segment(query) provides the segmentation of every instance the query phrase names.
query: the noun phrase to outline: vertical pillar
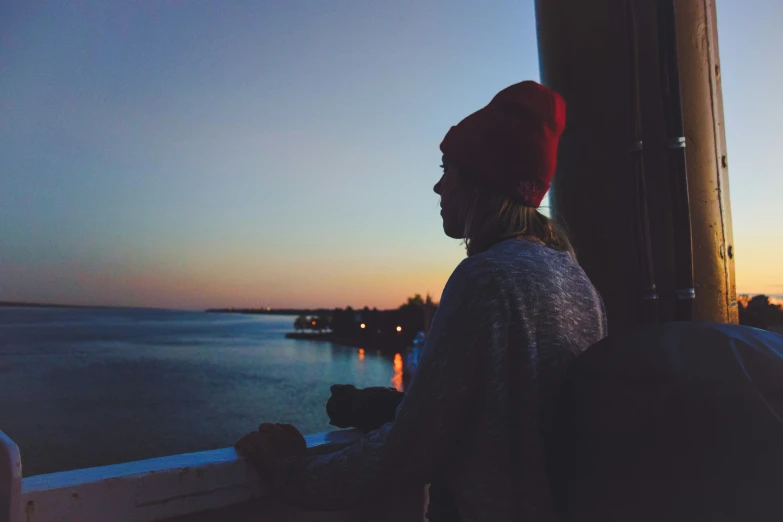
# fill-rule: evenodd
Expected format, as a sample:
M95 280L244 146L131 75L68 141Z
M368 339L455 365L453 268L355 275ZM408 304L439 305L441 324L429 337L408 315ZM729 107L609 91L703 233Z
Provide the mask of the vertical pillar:
M738 323L738 314L734 270L734 253L728 178L728 157L726 147L718 42L716 5L714 0L682 1L676 2L682 105L685 124L692 226L698 233L693 236L696 295L694 320Z
M637 326L641 301L639 294L639 267L634 245L634 193L628 159L631 77L627 31L627 1L635 1L637 16L643 138L653 256L662 320L673 319L675 295L670 186L666 162L666 142L659 75L655 1L632 0L536 0L539 51L542 82L561 93L567 102L567 126L561 142L558 169L552 187L552 214L566 222L579 260L605 300L611 333L626 331ZM687 152L693 241L695 287L694 320L736 323L737 315L726 152L718 54L715 4L713 0L679 0L676 5L681 92Z

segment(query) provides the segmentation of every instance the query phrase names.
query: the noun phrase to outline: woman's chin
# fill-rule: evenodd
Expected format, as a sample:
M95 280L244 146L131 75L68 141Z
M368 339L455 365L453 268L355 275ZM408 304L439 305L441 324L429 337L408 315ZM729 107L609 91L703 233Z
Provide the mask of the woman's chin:
M453 239L463 239L463 236L461 231L452 230L451 227L448 226L444 223L443 229L446 236L447 236Z

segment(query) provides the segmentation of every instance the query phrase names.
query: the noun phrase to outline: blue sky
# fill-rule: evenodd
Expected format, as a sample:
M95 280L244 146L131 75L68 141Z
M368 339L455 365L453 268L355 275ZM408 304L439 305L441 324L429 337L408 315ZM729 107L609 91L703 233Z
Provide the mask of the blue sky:
M500 89L522 79L539 79L533 1L268 2L13 2L0 6L0 299L195 308L211 306L396 306L408 295L430 291L437 298L449 274L465 253L458 243L443 236L432 186L440 176L438 144L450 125L486 103ZM782 46L783 3L767 0L744 3L725 0L718 5L721 56L739 291L783 293L783 232L779 209L783 186L776 164L783 110L777 100L783 74L778 57Z

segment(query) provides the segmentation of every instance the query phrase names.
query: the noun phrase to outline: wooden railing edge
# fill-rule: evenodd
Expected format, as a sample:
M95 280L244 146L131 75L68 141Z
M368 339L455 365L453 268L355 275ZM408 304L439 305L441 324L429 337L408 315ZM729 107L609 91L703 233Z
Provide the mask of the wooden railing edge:
M18 447L0 431L0 444L4 447L0 463L3 475L0 481L0 508L6 500L8 516L0 511L0 522L106 522L140 522L167 519L207 510L220 508L263 497L268 493L254 468L238 455L233 448L228 448L178 455L92 468L80 469L22 478ZM353 429L306 435L309 451L315 453L334 451L357 440L362 435ZM6 477L17 477L9 482Z
M0 430L0 522L19 522L20 512L20 506L22 483L22 472L20 452L18 446L4 433Z

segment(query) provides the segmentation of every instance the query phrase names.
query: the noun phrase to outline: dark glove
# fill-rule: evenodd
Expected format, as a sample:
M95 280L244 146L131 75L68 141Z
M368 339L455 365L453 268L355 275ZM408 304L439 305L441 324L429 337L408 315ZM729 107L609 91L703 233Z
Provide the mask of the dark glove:
M330 424L342 428L356 428L365 433L379 428L384 424L394 420L397 408L404 396L404 392L399 392L395 388L379 387L374 387L359 389L352 385L344 385L336 384L331 387L331 396L327 402L326 410L330 420Z

